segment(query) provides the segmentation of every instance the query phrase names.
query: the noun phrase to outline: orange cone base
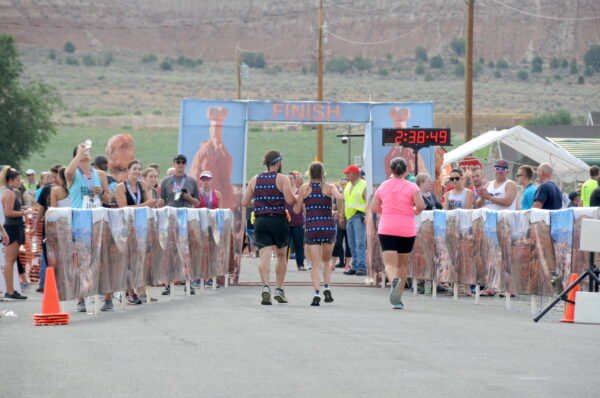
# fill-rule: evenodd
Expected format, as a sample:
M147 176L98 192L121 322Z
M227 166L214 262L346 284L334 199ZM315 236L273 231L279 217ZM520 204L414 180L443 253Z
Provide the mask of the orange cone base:
M575 305L567 302L565 305L564 314L564 318L560 320L560 322L569 323L574 323L574 315ZM575 302L576 296L576 292L581 290L579 284L568 293L567 298L569 300ZM569 285L575 282L579 276L577 273L572 273L569 279Z
M66 313L57 313L53 314L34 314L33 316L34 324L37 326L62 325L66 325L70 323L70 314Z

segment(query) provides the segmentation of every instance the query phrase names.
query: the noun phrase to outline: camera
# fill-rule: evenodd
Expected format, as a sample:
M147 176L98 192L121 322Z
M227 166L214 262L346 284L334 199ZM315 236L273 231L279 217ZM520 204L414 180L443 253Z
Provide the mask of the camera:
M349 140L349 137L345 136L344 135L341 139L341 141L343 144L347 144Z
M187 189L186 188L182 188L184 189L181 189L181 193L184 194L188 193Z

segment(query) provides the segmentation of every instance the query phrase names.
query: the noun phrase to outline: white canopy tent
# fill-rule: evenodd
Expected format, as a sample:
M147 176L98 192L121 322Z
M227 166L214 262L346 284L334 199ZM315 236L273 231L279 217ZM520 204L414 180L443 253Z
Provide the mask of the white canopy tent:
M550 163L554 169L555 174L564 182L586 181L589 177L589 166L583 161L578 159L549 141L540 137L534 133L520 126L516 126L512 128L498 131L490 131L481 135L445 154L442 167L459 161L480 149L496 143L501 143L508 146L539 163Z

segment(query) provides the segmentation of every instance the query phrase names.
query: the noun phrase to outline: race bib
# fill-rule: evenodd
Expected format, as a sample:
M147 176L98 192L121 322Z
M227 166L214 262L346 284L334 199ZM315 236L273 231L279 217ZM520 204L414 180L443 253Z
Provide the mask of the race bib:
M99 195L95 195L91 196L87 195L83 196L83 208L86 209L90 209L102 207L102 201Z

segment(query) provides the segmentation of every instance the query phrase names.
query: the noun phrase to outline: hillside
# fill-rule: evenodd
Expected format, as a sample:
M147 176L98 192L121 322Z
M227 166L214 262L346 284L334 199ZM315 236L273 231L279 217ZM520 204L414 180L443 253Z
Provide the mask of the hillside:
M236 46L253 50L264 50L266 60L272 64L301 66L309 64L315 50L317 17L316 0L179 0L79 1L33 0L0 0L0 27L2 31L14 34L19 43L61 49L66 41L71 41L81 51L127 50L173 56L201 57L213 61L234 61ZM356 0L326 0L326 16L328 35L327 52L329 57L340 56L379 59L391 53L394 57L413 56L416 47L424 47L432 54L448 54L451 39L463 35L465 20L465 0L377 0L368 2ZM475 23L475 56L490 59L504 58L512 62L539 55L545 58L580 58L591 44L600 42L600 2L596 0L549 0L530 2L515 0L477 0Z

